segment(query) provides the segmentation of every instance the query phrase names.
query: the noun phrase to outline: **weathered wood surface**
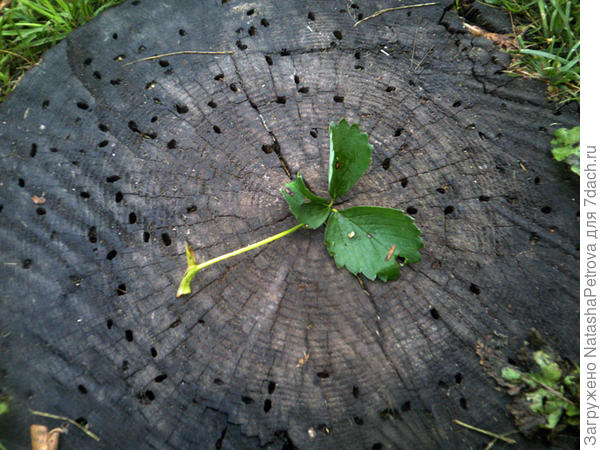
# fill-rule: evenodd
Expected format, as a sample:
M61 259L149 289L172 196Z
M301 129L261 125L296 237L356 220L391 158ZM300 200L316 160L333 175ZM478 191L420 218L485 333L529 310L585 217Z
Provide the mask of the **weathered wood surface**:
M502 433L513 428L505 407L509 400L481 370L475 350L476 340L496 332L510 337L513 353L533 326L566 357L578 360L578 188L566 168L552 160L547 146L555 127L575 125L577 113L557 112L543 97L543 85L501 74L506 57L485 40L465 34L448 4L386 14L353 28L355 19L397 2L288 1L245 3L141 0L108 10L47 53L0 109L0 250L2 257L0 319L0 389L12 397L12 413L0 419L2 442L10 448L27 448L30 423L57 423L29 415L28 408L79 418L103 439L99 444L77 430L62 438L61 448L451 448L483 447L490 439L454 425L453 418ZM302 231L259 250L211 267L195 278L191 297L175 299L176 286L185 268L184 243L188 239L201 258L212 257L293 226L294 222L278 189L300 170L316 192L326 193L327 123L343 117L360 123L375 145L373 164L343 202L405 208L416 217L426 244L421 263L405 269L396 283L360 282L346 271L336 269L323 244L323 231ZM124 66L138 58L174 50L235 50L230 56L181 55ZM35 205L30 197L44 194L45 205ZM539 443L521 440L520 446L537 447Z

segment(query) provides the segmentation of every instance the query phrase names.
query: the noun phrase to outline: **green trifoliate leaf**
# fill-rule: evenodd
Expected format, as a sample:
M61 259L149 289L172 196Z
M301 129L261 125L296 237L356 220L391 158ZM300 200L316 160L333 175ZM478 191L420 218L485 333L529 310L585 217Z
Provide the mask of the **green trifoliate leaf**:
M384 281L393 280L399 278L399 268L398 257L404 257L406 262L414 263L420 261L421 256L418 250L423 247L423 242L420 237L421 232L413 223L413 219L398 209L360 206L332 212L328 220L325 236L325 242L329 252L334 258L339 269L344 266L353 274L362 273L368 278L373 280L377 277Z
M302 176L298 174L296 179L292 182L285 185L285 187L281 190L289 206L291 211L299 222L305 224L312 229L316 229L326 221L330 211L330 207L327 199L317 196L310 191L304 183Z
M360 132L358 124L349 125L346 119L342 119L337 125L333 122L329 125L330 143L329 180L329 193L332 199L334 200L344 194L353 186L368 167L371 161L372 147L368 142L368 134Z
M552 147L553 145L552 153L555 159L559 161L564 161L570 166L572 171L579 175L580 175L580 127L577 126L570 129L560 128L555 131L555 139L551 141Z

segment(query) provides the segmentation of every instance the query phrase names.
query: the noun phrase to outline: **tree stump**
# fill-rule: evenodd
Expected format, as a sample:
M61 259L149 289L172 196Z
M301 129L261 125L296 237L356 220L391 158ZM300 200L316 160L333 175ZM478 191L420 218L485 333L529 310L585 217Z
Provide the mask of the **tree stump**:
M61 448L481 448L491 439L453 424L453 418L500 433L514 428L506 408L509 399L482 370L475 349L477 341L492 334L508 336L507 358L514 354L533 326L564 356L578 361L578 186L566 167L552 160L548 147L554 128L577 124L578 112L557 109L543 98L544 85L503 74L508 57L487 40L466 34L448 0L438 5L383 14L354 27L355 20L398 2L296 1L258 2L128 1L105 12L57 45L28 73L0 110L0 232L3 265L0 324L0 389L11 398L11 414L0 419L2 442L10 448L28 448L28 425L51 422L30 414L29 409L68 416L89 427L101 439L98 443L76 429L61 439ZM303 230L260 249L209 268L195 277L192 295L176 300L175 291L185 268L184 244L188 240L202 261L292 227L295 222L278 190L300 171L317 194L326 193L329 122L345 117L360 124L374 146L373 164L341 202L345 205L366 204L404 209L414 216L425 241L422 262L404 269L398 282L371 282L336 268L323 243L323 230ZM235 51L230 55L181 54L128 64L140 58L183 50ZM518 438L521 447L544 447L540 442Z

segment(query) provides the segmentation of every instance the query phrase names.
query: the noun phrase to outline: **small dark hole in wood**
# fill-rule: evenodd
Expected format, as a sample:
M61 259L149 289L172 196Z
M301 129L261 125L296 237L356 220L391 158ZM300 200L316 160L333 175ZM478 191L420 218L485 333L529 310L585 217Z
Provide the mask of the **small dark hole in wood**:
M212 100L207 103L207 105L212 108L213 108L213 109L217 107L217 104L213 101Z
M158 63L161 67L165 68L169 66L170 64L168 60L160 59L159 59Z
M539 185L541 181L540 177L538 176L539 177L535 177L534 180L534 184Z
M94 70L93 75L96 79L101 80L102 77L100 72L99 71L95 71Z
M106 324L108 330L112 329L113 325L113 320L111 319L107 319Z
M455 381L457 384L461 384L462 382L463 377L461 373L459 372L455 374Z
M353 419L356 425L362 426L364 423L363 419L359 417L355 416Z
M247 49L248 47L247 45L243 44L241 40L237 40L236 42L236 46L241 50L243 51Z
M184 114L188 112L189 110L189 109L186 105L182 104L177 104L175 105L176 111L180 114Z
M345 102L344 101L344 97L342 96L337 95L333 97L334 102L341 103Z
M235 83L231 83L230 86L231 91L236 92L238 91L238 89Z
M356 51L354 54L355 59L361 59L361 53L360 51Z
M363 13L359 13L357 16L358 21L359 20L362 20L364 18L364 14Z
M107 146L109 143L109 141L108 140L104 140L98 143L98 147L102 148Z
M354 68L356 70L364 70L364 66L360 65L355 65Z
M83 427L85 427L88 423L88 422L85 418L81 417L79 417L74 421L76 422Z
M411 407L411 405L410 401L407 401L402 404L401 409L402 412L406 412L410 411Z
M96 243L97 241L97 233L96 228L97 227L93 226L89 228L88 233L88 239L90 243Z
M107 126L104 124L99 124L98 127L100 130L100 131L104 132L108 132L109 130L108 126Z
M334 30L333 33L333 34L338 40L342 40L343 38L343 37L342 33L338 30Z
M252 36L256 35L257 30L256 27L252 26L248 29L248 33L251 37Z
M166 232L161 234L161 238L165 246L170 246L172 242L170 237L168 233L167 234Z
M441 194L443 194L447 191L443 188L437 188L436 191Z
M111 260L115 258L117 254L117 251L113 249L107 253L106 258L107 260Z
M22 268L24 269L28 269L32 266L33 262L31 259L24 259L22 263Z
M46 213L46 212L45 208L41 207L37 207L39 208L36 208L36 213L39 215L45 215Z
M391 159L389 158L385 158L382 162L382 167L384 170L388 170L389 168L391 163Z
M93 61L92 58L86 58L83 63L84 65L89 66L92 62Z
M90 198L90 194L88 192L84 191L80 192L80 197L86 199Z
M36 143L32 143L30 148L30 152L29 153L30 157L35 157L37 153L37 148L38 148Z
M309 92L310 88L305 86L304 87L300 87L298 90L299 93L306 94Z
M446 208L445 206L444 213L446 215L448 215L454 212L454 207L452 206L447 206Z
M219 378L215 378L213 381L213 383L219 386L224 384L224 381Z
M128 371L130 366L129 367L129 362L126 360L125 359L122 363L121 370L124 372Z
M469 289L473 294L478 295L482 292L481 291L480 287L472 283L471 284L469 288Z
M116 292L118 296L122 296L126 294L127 292L126 284L122 283L120 284L119 284L116 290Z
M441 317L439 313L436 308L431 308L430 311L431 316L436 320L439 320Z
M411 206L409 207L408 207L406 211L409 215L413 215L417 213L418 212L417 208Z
M152 401L155 399L155 394L150 390L146 390L145 392L145 396L147 400L151 402Z
M313 138L317 138L318 136L318 130L313 128L312 130L311 128L310 134Z
M280 53L281 56L289 56L291 53L285 48L283 48Z
M157 350L153 347L151 347L150 352L150 353L153 358L157 357Z
M136 122L134 121L129 121L128 124L128 128L132 131L138 133L141 131L139 129Z
M250 16L254 14L255 13L255 9L253 8L249 9L246 13L246 15Z
M133 340L133 334L132 330L129 330L129 329L125 331L125 335L126 339L128 342L132 342Z
M268 27L270 25L269 21L265 18L262 18L260 22L263 27Z
M214 78L214 80L215 80L219 81L224 79L224 74L222 73L217 74Z
M400 180L401 185L404 189L408 184L409 180L406 178L404 178Z
M142 236L143 240L145 243L149 242L150 237L150 233L146 231L144 231Z
M358 399L360 395L360 390L358 386L354 385L352 389L352 394L354 398Z
M467 400L463 397L461 397L459 401L461 408L462 408L466 410L468 409L467 402Z
M462 103L460 100L458 100L454 102L452 106L456 108L456 107L460 107Z
M378 443L373 444L373 447L372 445L371 450L381 450L383 449L383 445L382 444L378 442Z
M186 208L187 213L193 213L197 211L197 206L195 205L191 205Z
M321 371L316 373L317 377L321 378L319 379L324 379L329 378L330 374L326 371Z
M254 403L254 401L251 397L245 396L241 396L241 401L246 405Z
M545 206L541 208L541 212L545 214L549 214L552 210L553 209L549 206Z
M273 65L273 61L271 56L267 55L265 55L265 59L268 65L271 66Z
M167 148L170 149L175 149L177 146L177 141L175 139L171 139L167 144Z
M18 184L20 187L24 187L25 186L25 182L24 179L20 178L18 180Z
M154 381L158 383L161 383L168 378L167 374L162 374L155 377Z
M44 100L42 104L42 109L47 109L49 107L50 103L50 101L48 100Z
M112 175L106 178L106 182L111 183L113 183L119 180L120 180L120 176L116 175Z
M386 92L390 93L395 91L396 89L395 87L391 86L387 86L385 90Z
M276 388L276 383L273 381L269 381L268 386L268 393L272 395Z
M79 109L86 110L90 107L89 106L86 102L82 101L80 101L76 103L76 104Z
M276 98L276 102L279 104L285 104L286 102L286 97L284 96L277 96Z
M404 130L402 127L400 127L396 129L394 133L394 137L400 137Z
M483 195L479 196L479 201L482 202L488 202L490 199L490 197L486 195Z
M416 85L413 80L409 80L408 83L410 86L414 87Z
M219 127L215 125L214 127L213 125L213 131L218 134L222 133L221 132L221 131L220 127Z
M266 399L264 402L264 404L263 409L265 413L268 413L270 410L272 406L272 403L270 399Z
M116 203L120 203L123 199L123 194L121 192L117 192L115 195L115 201Z
M315 16L313 12L308 12L308 15L307 16L309 20L313 21L315 20Z

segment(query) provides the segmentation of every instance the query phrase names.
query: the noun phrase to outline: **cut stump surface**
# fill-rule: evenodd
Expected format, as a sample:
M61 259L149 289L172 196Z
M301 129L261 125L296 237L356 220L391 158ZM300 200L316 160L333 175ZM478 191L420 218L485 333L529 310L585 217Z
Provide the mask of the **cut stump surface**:
M565 357L578 361L578 186L566 167L553 161L548 146L555 128L577 124L577 113L557 110L543 98L543 85L502 74L507 57L486 40L470 36L446 4L385 14L352 27L357 19L398 2L296 1L242 2L130 1L106 11L49 51L0 108L0 246L2 257L0 308L0 390L11 397L11 413L0 419L0 435L7 448L27 448L31 409L67 416L90 425L99 443L75 429L61 439L61 448L446 448L485 446L489 439L453 424L454 418L501 434L514 428L505 408L510 399L484 374L474 350L477 340L494 333L509 336L517 348L533 326ZM323 231L304 231L208 269L195 277L192 295L176 300L175 292L186 265L184 247L188 240L201 260L220 255L295 225L279 189L299 171L317 194L327 193L328 123L345 117L359 124L374 144L373 165L342 200L345 206L365 204L404 209L415 217L425 240L422 263L404 268L397 282L384 283L358 279L336 267L323 244ZM235 51L232 55L180 55L124 65L139 58L182 50ZM528 440L528 449L542 445Z

